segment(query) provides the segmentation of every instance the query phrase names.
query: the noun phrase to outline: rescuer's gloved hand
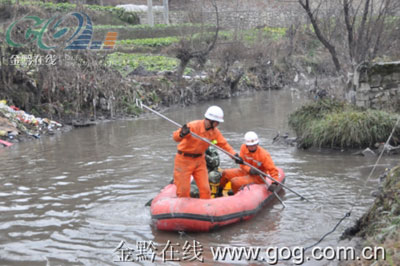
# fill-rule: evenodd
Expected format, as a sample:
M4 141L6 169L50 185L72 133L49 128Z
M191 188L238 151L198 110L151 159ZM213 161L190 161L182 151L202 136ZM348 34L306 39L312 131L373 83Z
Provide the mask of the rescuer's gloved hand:
M249 172L250 175L258 175L259 173L255 168L251 168Z
M179 135L181 138L185 137L186 135L190 133L190 128L186 126L188 125L184 124L181 128Z
M237 158L233 158L235 161L235 163L240 164L244 164L244 162L242 158L240 157L238 153L236 153L235 156Z
M268 189L270 192L274 192L277 188L279 184L277 182L273 182L268 188Z

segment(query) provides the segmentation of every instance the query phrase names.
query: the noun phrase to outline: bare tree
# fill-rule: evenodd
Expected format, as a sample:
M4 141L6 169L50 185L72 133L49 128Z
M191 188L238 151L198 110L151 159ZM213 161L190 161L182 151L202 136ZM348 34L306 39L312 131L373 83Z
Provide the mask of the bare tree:
M177 74L178 79L181 78L187 66L192 59L197 59L200 63L205 63L210 52L214 48L218 38L219 28L219 21L218 8L215 0L211 0L212 6L214 7L216 16L216 29L213 38L208 44L206 39L205 43L207 45L204 49L204 45L192 39L187 39L185 36L181 39L178 45L174 50L176 58L180 59L180 63L178 67Z
M399 21L398 17L395 13L399 11L400 5L399 1L391 0L383 0L379 1L369 0L335 0L331 1L325 0L312 1L308 0L297 0L305 11L313 27L315 34L319 40L329 52L337 72L340 72L349 65L351 69L364 61L368 61L372 60L383 53L387 53L393 44L390 40L396 27L393 22ZM330 33L324 29L324 24L328 24L336 29L336 37L331 38ZM329 7L338 12L329 12L329 10L323 10L321 6L326 6L330 4L334 6ZM347 45L343 46L342 34L347 37ZM338 54L338 50L347 50L347 54Z
M321 5L321 2L318 6L313 12L309 0L298 0L300 4L306 12L309 18L314 29L316 35L320 42L327 48L330 53L337 72L338 72L342 69L341 68L336 50L335 46L331 43L321 30L318 21L317 12Z

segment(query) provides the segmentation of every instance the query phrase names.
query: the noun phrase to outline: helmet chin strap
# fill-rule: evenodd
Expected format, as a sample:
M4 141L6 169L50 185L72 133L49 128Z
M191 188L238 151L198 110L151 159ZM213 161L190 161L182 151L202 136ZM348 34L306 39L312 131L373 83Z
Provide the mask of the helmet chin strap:
M254 150L250 150L248 147L248 150L251 154L252 153L256 152L258 148L258 144L257 146Z
M206 118L207 121L209 121L210 127L208 128L205 129L207 130L214 129L213 122L214 121L209 120L211 119Z

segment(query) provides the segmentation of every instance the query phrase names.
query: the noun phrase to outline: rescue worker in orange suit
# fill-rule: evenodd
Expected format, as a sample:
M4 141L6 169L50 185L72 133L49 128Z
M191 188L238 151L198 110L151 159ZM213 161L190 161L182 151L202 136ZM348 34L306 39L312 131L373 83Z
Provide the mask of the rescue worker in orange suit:
M240 156L246 162L263 172L269 175L274 179L278 181L279 173L270 155L266 150L259 146L259 140L257 135L254 131L250 131L245 134L245 143L241 145ZM220 195L227 182L231 181L232 190L235 194L242 186L253 183L260 184L264 184L264 182L257 171L250 166L241 164L239 168L227 169L223 171L220 183L219 192ZM274 181L269 187L269 191L274 191L278 184Z
M202 120L197 120L189 122L173 133L173 139L180 144L176 145L178 150L175 157L174 170L174 182L177 187L176 193L178 197L190 197L190 177L192 175L199 189L199 195L201 199L210 199L211 197L208 174L205 157L205 152L210 145L206 142L195 137L189 133L192 132L206 139L220 147L231 154L232 158L238 163L243 163L243 161L225 139L217 127L220 123L224 122L223 117L223 110L217 106L210 106L205 113L205 118Z

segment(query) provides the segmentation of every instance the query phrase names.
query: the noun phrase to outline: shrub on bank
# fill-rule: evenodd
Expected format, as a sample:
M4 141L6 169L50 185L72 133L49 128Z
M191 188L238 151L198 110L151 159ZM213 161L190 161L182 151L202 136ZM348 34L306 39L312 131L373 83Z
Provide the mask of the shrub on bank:
M317 147L324 148L362 148L371 147L378 142L385 142L391 133L397 121L397 115L377 110L364 110L348 104L329 99L323 99L305 106L290 115L289 120L289 124L295 131L298 137L299 146L303 148ZM396 146L400 139L400 128L398 124L392 139Z

